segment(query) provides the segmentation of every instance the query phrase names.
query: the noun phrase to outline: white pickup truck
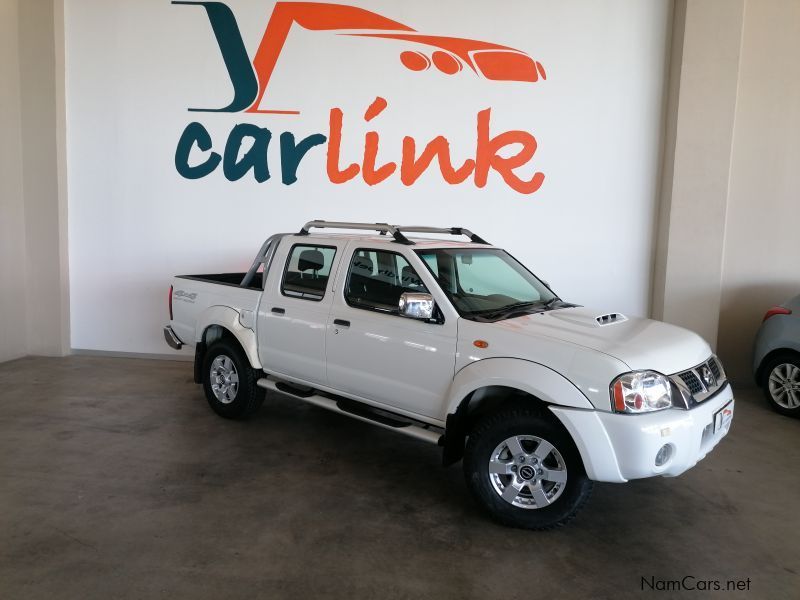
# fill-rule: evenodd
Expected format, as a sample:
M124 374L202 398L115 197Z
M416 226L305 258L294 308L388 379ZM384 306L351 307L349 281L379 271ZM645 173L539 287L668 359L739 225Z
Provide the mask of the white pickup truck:
M619 482L654 476L677 476L696 464L729 432L733 411L733 395L721 363L697 334L662 322L597 311L562 301L552 290L512 256L465 229L311 221L295 234L274 234L264 243L248 273L177 276L170 291L170 323L163 331L170 347L195 346L194 374L213 410L225 418L244 418L260 407L266 389L439 445L446 465L462 460L467 483L478 503L503 524L536 530L567 523L587 499L594 481ZM410 233L468 237L469 241L408 237ZM337 229L371 233L310 233L310 229Z

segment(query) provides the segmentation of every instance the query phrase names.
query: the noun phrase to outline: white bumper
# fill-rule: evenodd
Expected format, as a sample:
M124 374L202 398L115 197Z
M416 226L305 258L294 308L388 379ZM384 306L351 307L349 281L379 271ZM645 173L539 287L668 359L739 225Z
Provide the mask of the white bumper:
M689 469L706 456L729 431L732 420L723 425L715 424L715 416L724 409L733 411L734 404L732 391L729 384L715 396L691 410L671 409L648 414L631 415L557 407L551 407L552 412L560 419L574 439L582 457L589 478L597 481L622 482L632 479L656 476L677 476ZM656 466L656 456L665 444L670 446L671 456L662 466Z

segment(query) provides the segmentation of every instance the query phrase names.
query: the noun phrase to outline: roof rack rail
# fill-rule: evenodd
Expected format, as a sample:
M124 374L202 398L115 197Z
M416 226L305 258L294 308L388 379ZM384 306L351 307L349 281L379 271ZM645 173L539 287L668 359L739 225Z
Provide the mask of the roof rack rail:
M423 226L401 226L382 223L337 222L321 220L314 220L306 223L297 235L308 235L311 228L346 229L377 231L382 235L391 234L397 243L408 245L414 245L413 241L409 240L403 233L428 233L467 236L471 242L479 244L489 244L484 239L465 228L459 227L442 228Z

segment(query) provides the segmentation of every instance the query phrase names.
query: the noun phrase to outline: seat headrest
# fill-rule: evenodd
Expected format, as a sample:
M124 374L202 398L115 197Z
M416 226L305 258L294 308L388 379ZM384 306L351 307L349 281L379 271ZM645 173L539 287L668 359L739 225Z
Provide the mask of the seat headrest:
M418 277L416 273L411 266L406 266L402 268L401 275L401 282L404 287L420 287L423 285L421 280Z
M324 256L321 251L314 249L307 250L303 250L300 254L298 260L298 270L300 271L319 270L323 268L324 264Z
M369 257L356 256L353 260L353 268L362 269L366 271L371 275L373 270L373 262ZM363 275L365 273L358 273Z

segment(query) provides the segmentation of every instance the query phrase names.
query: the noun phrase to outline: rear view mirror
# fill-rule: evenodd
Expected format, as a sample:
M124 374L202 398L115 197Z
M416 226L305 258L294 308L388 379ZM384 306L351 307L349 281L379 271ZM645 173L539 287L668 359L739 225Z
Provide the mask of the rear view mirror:
M433 317L434 305L434 301L431 295L427 293L420 293L404 292L400 297L398 306L400 315L411 318L423 320L428 320Z

